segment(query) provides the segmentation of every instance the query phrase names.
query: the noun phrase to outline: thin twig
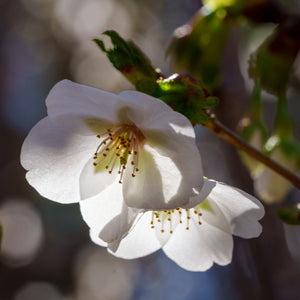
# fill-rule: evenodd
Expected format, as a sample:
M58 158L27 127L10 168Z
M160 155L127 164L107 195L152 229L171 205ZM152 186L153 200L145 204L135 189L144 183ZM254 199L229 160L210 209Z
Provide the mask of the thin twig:
M219 121L213 117L209 123L203 125L234 146L245 152L250 156L264 164L288 180L292 183L297 187L300 188L300 177L272 159L261 152L257 150L250 145L244 141L232 131L224 125Z

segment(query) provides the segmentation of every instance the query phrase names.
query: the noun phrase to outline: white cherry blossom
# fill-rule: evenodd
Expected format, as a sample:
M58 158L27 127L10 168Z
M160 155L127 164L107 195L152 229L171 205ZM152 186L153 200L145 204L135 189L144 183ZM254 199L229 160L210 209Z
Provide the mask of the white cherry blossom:
M125 91L117 95L94 88L63 80L54 86L46 100L48 116L41 120L29 133L23 144L21 156L21 163L27 171L26 177L29 183L44 197L62 203L73 203L96 196L99 202L107 201L104 205L109 208L116 201L112 196L103 198L102 194L106 194L108 189L113 194L118 190L118 200L122 199L127 206L144 209L164 209L183 205L188 202L190 197L195 195L195 188L202 188L203 178L201 159L195 143L195 135L192 125L186 117L174 111L167 105L161 101L148 95L135 91Z
M160 249L171 259L181 267L190 271L204 271L208 269L215 263L225 265L231 263L233 247L233 235L245 238L251 238L256 237L261 233L262 229L258 221L264 216L264 209L262 205L257 199L241 190L213 180L206 180L198 195L191 197L189 202L182 206L167 210L143 210L129 208L121 199L121 190L107 190L101 201L107 204L106 197L110 198L113 192L111 207L100 206L97 197L80 202L81 210L83 217L89 226L91 239L97 244L108 248L109 252L118 257L126 259L132 259L148 255Z

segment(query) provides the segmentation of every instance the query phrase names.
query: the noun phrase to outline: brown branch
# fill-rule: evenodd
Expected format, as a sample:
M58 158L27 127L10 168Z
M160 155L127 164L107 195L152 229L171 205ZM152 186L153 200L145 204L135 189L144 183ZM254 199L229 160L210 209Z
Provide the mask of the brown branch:
M232 131L224 125L219 121L213 117L211 117L211 121L208 123L203 125L231 144L239 149L244 151L250 156L264 164L288 180L292 183L297 187L300 188L300 177L272 159L261 152L257 150L250 145L244 141Z

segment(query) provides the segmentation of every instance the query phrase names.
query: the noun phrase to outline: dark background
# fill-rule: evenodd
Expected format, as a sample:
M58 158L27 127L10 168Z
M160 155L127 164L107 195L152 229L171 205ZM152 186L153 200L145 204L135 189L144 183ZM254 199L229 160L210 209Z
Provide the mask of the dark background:
M282 299L299 299L300 228L281 224L275 213L276 206L266 206L266 215L262 222L264 232L258 239L246 240L236 238L232 264L225 267L215 266L205 273L186 272L159 252L139 260L125 261L114 258L89 240L88 228L81 218L78 205L61 205L40 197L25 181L25 172L20 165L19 158L22 143L26 135L36 122L46 115L45 100L48 92L56 82L65 78L112 92L133 88L112 66L91 40L107 29L116 29L124 38L134 40L140 47L165 74L171 74L170 61L165 59L165 52L175 28L187 22L200 7L200 1L165 0L161 1L137 0L0 0L0 143L0 218L4 234L0 259L0 300L75 299L79 300L120 299ZM272 28L272 23L252 28L232 28L223 58L223 82L218 94L222 99L216 113L225 124L234 129L246 110L252 84L247 75L248 54L265 38ZM242 165L236 150L205 129L197 127L198 142L203 161L206 176L220 180L253 193L253 183L246 168ZM299 111L299 85L297 81L289 92L289 106L295 125L295 132L299 139L300 128ZM264 101L266 119L272 128L275 111L275 99L265 94ZM287 196L286 201L291 203L299 201L300 192L294 188ZM292 9L299 9L296 2L291 2ZM299 63L295 67L299 79L300 71Z

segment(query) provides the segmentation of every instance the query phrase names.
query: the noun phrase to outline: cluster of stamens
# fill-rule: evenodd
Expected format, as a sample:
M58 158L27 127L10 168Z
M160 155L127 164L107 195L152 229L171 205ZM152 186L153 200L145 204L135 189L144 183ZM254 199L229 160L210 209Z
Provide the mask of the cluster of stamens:
M164 233L166 229L166 223L169 230L169 233L172 234L173 232L173 226L174 221L178 222L179 220L179 224L181 224L185 221L186 230L190 229L189 224L190 226L191 214L193 214L197 215L198 220L198 224L201 225L200 216L201 218L202 214L200 211L200 208L197 206L192 209L185 209L177 207L176 209L171 210L157 211L153 211L152 214L152 218L150 224L151 224L151 228L155 228L155 226L160 226L160 230L163 234Z
M118 173L120 176L119 183L122 183L124 172L128 164L132 166L132 177L136 177L135 173L139 171L138 165L139 161L139 149L140 145L144 138L143 134L140 131L133 123L124 123L113 127L109 129L105 132L97 135L97 138L103 139L97 148L93 158L94 160L93 165L96 167L101 164L105 164L105 169L107 169L110 175L113 171L116 166L118 169Z

